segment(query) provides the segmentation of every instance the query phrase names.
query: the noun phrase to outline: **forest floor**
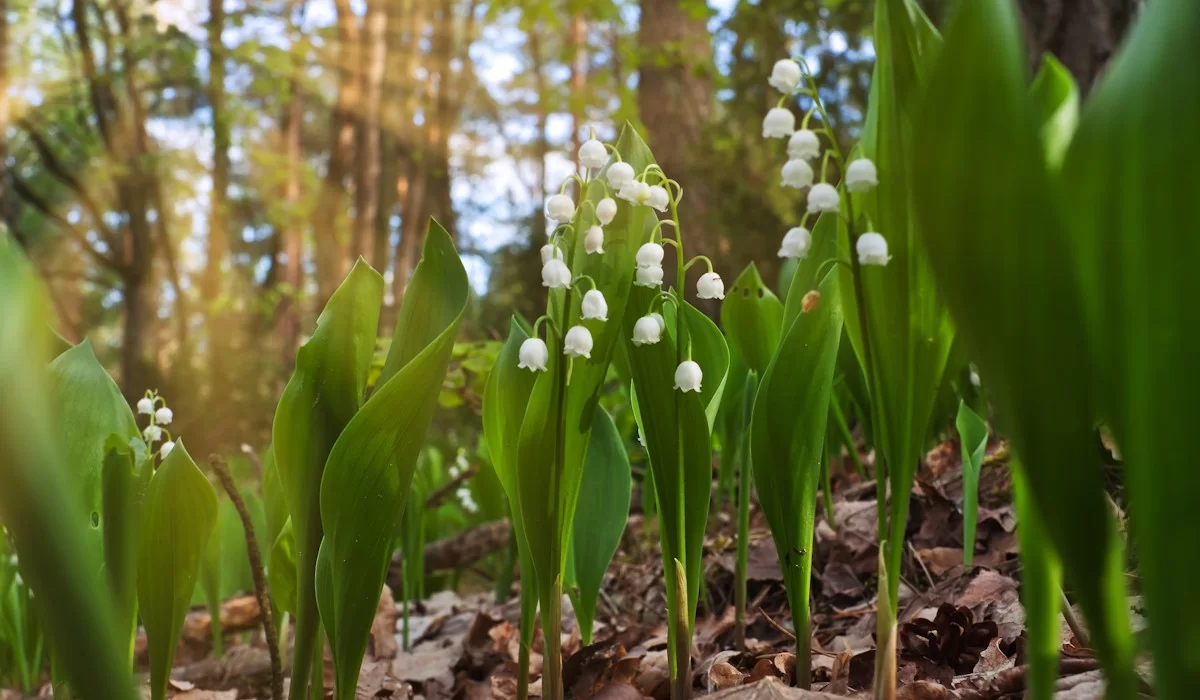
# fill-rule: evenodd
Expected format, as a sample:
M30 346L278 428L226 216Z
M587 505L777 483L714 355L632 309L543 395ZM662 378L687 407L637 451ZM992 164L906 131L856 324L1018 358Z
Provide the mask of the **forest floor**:
M733 598L736 520L731 503L715 504L706 545L705 582L692 651L695 693L740 698L821 698L869 695L875 660L877 565L875 484L847 475L834 478L832 515L819 504L812 581L812 693L792 689L795 645L777 554L760 513L753 512L749 542L748 606L744 647L736 646ZM972 566L964 566L961 470L957 443L948 442L931 451L923 462L912 495L902 578L898 639L898 698L975 700L1022 696L1026 677L1024 615L1020 600L1020 569L1008 471L1000 464L985 466L980 479L979 518ZM385 587L359 685L358 698L515 699L518 604L515 596L499 605L490 591L463 595L445 590L411 607L409 651L402 651L401 614ZM653 521L634 514L604 583L593 644L583 647L569 602L564 603L564 682L570 697L605 699L669 698L667 643L662 568ZM231 700L268 697L266 653L257 633L220 659L205 659L207 614L190 614L172 686L177 700ZM1058 698L1092 698L1104 695L1098 663L1064 618ZM252 597L229 601L222 616L227 630L252 629L258 613ZM540 636L533 655L531 696L540 693ZM1137 599L1130 600L1137 621ZM333 679L327 658L326 678Z

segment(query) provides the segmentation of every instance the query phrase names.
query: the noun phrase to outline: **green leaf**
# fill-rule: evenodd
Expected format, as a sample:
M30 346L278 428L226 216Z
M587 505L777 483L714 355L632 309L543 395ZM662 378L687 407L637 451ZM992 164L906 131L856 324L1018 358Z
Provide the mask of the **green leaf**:
M946 33L946 44L930 82L917 133L917 152L924 154L913 174L917 211L928 254L973 358L987 378L999 426L1023 460L1046 531L1065 564L1067 577L1087 616L1095 645L1108 669L1112 697L1131 697L1137 690L1132 668L1132 641L1126 616L1121 547L1104 492L1104 478L1094 450L1095 383L1083 303L1070 261L1074 253L1046 166L1037 114L1028 95L1018 20L1008 0L978 0L961 5Z
M733 284L721 306L721 318L729 343L731 354L737 355L746 366L761 377L773 356L778 345L783 321L784 306L762 280L754 263L750 263Z
M294 533L290 519L284 525L271 548L268 572L269 584L274 604L283 611L295 615L297 603L297 591L296 550Z
M134 643L137 629L137 572L139 561L140 533L142 527L145 497L153 468L144 444L136 438L126 443L114 433L106 442L101 477L101 500L104 517L103 538L104 561L119 627L118 632L128 645L128 665L132 668Z
M216 523L217 499L212 487L187 453L182 441L179 440L150 480L145 499L145 512L138 566L138 602L147 636L150 661L152 697L156 700L164 699L175 651L200 570L208 541Z
M323 535L320 507L321 480L331 448L360 406L374 349L383 285L380 275L360 260L326 304L311 338L298 351L296 367L280 399L273 423L273 448L278 474L295 532L297 564L297 605L293 655L293 677L303 681L308 678L320 629L314 585L317 554ZM291 700L306 698L305 681L292 685Z
M750 457L759 501L781 558L784 580L797 630L806 629L809 616L809 591L816 503L835 370L843 322L837 271L829 271L819 287L821 300L809 313L801 313L790 327L762 378L754 401L750 431ZM808 644L806 634L797 642Z
M1111 424L1125 462L1132 524L1154 658L1155 690L1160 697L1191 697L1200 685L1200 613L1189 585L1200 573L1195 560L1180 553L1200 536L1195 497L1200 481L1191 459L1195 446L1197 366L1194 355L1200 319L1195 302L1200 283L1195 267L1200 249L1195 202L1195 164L1200 156L1200 67L1194 54L1200 27L1200 4L1186 0L1160 0L1146 5L1120 53L1091 94L1063 168L1073 247L1065 251L1067 259L1079 259L1085 268L1081 291L1088 308L1091 344L1101 355L1097 379L1104 393L1102 417ZM1070 576L1068 550L1059 547Z
M572 598L584 645L590 644L598 596L604 575L619 545L628 518L632 484L629 459L622 439L613 420L605 410L594 411L594 421L581 490L585 494L576 511L573 539L574 579L579 591Z
M1014 456L1010 461L1014 500L1019 524L1017 529L1022 569L1022 583L1021 598L1026 614L1027 653L1030 670L1027 686L1030 700L1050 700L1055 697L1055 688L1058 675L1058 661L1061 647L1060 602L1062 594L1062 581L1061 563L1046 534L1031 493L1028 479L1018 457Z
M1037 119L1042 124L1041 135L1048 163L1052 169L1057 169L1062 162L1075 131L1079 119L1080 99L1077 86L1071 73L1051 54L1044 54L1041 67L1030 88L1031 100L1038 113Z
M430 221L422 256L406 292L388 357L375 392L342 431L329 456L321 482L320 513L325 532L318 559L316 584L318 604L334 658L337 698L353 699L369 632L389 564L395 536L407 501L415 464L434 413L456 334L468 301L468 278L449 235L438 223ZM277 459L282 444L276 439Z
M963 537L964 565L968 567L972 566L975 543L975 536L978 519L978 492L980 472L985 454L988 436L988 428L986 422L961 400L955 422L961 445L964 531Z

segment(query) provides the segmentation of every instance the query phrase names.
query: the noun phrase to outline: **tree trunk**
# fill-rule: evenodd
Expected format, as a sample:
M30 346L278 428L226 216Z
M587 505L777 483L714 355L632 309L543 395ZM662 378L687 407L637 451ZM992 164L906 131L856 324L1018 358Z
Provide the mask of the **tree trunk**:
M421 104L414 71L419 62L429 0L408 0L408 12L405 45L398 59L400 66L397 72L405 95L399 121L399 152L406 165L397 180L397 196L402 200L401 211L400 240L396 247L393 268L393 309L399 309L424 231L426 181L428 176L426 143L431 126L427 118L419 128L413 122L413 116ZM429 113L432 102L427 100L422 107ZM431 90L430 81L426 80L426 94Z
M364 52L362 83L362 109L358 127L357 150L357 180L355 188L355 216L351 258L356 259L360 256L370 259L374 257L374 242L380 198L381 143L380 122L382 99L382 85L386 59L386 35L388 16L386 0L367 0L364 22Z
M225 52L222 41L225 14L222 0L210 0L210 15L208 26L210 80L208 90L212 119L213 141L212 188L210 198L210 212L206 266L202 282L203 306L207 320L211 395L225 400L231 387L228 363L230 356L232 327L228 323L220 298L227 293L224 268L229 252L229 203L231 128L225 104Z
M330 119L330 134L328 162L313 216L313 231L316 242L316 258L318 293L318 307L322 308L344 276L346 269L345 244L337 229L345 192L345 180L350 169L355 137L355 117L360 101L360 81L354 72L359 64L357 46L359 38L358 21L348 0L335 0L337 15L337 37L336 70L339 76L339 86L335 104Z
M304 68L305 59L304 55L292 55L292 73L288 81L288 98L286 110L281 117L283 151L286 155L286 177L282 194L287 205L283 218L281 231L282 241L281 250L284 257L280 281L285 288L278 314L281 359L286 369L293 365L302 327L302 308L300 302L303 294L304 282L302 262L303 254L303 227L296 212L301 200L301 176L303 105L299 84L299 77ZM294 21L294 14L302 8L304 0L292 0L289 16L289 36L298 44L299 35Z
M645 55L640 63L637 99L640 115L648 133L648 144L668 177L676 180L682 185L685 196L679 211L683 239L687 256L718 254L717 233L709 229L707 215L710 193L703 180L693 177L692 158L699 151L712 108L714 71L711 40L706 24L707 15L695 13L693 4L680 0L642 0L638 40ZM675 280L674 263L667 265L665 280ZM721 270L728 278L736 274L736 270ZM691 276L698 277L703 271L697 267Z
M1032 69L1036 72L1044 53L1049 52L1056 56L1074 76L1083 95L1087 94L1114 54L1141 7L1143 0L1020 0L1020 7Z
M569 96L568 100L572 119L572 155L577 173L581 168L578 151L584 137L583 132L585 116L584 111L586 82L588 71L588 58L585 48L586 21L580 13L576 12L572 17L568 35L569 61L571 68Z

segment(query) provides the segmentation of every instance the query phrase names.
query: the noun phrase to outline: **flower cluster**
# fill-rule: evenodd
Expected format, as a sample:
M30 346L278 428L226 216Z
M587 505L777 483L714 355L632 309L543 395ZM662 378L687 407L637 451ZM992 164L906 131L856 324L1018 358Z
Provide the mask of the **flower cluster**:
M616 217L621 206L649 208L661 213L670 213L671 219L661 219L651 234L651 241L640 246L635 255L634 285L660 290L653 303L658 304L666 297L676 301L675 290L663 292L665 243L680 247L676 209L682 194L679 184L669 179L657 165L650 165L639 174L631 164L624 162L613 147L602 143L593 137L579 146L578 159L586 171L583 178L571 176L558 192L547 199L545 209L547 217L557 225L551 239L541 250L542 282L546 288L570 290L583 281L591 285L579 300L578 323L569 327L562 336L563 354L568 357L590 359L594 343L592 332L583 322L608 323L608 302L591 277L573 274L569 257L574 249L569 237L582 235L584 255L601 255L605 253L605 229ZM554 319L544 316L535 323L533 336L523 342L519 350L518 367L534 372L548 371L549 348L537 331L547 320L553 332L559 332ZM591 182L590 175L605 188L605 196L594 204L595 223L583 231L577 231L579 207L593 206L591 199L577 204L566 192L569 180L578 180L581 186ZM652 309L636 321L631 342L636 346L653 345L662 339L666 324L662 315ZM696 293L700 299L724 299L724 283L707 258L700 257L708 264L708 271L697 280ZM689 359L680 364L676 373L676 388L682 391L699 391L702 377L700 366ZM661 226L670 223L676 230L675 240L662 240Z
M473 496L471 489L464 484L455 490L455 497L463 511L469 514L478 513L479 507ZM459 448L455 461L447 471L451 480L459 479L471 467L464 449Z
M166 439L158 450L160 458L165 459L175 445L169 431L163 427L173 422L173 411L166 405L165 400L154 391L148 390L143 397L136 404L138 414L148 416L148 424L142 432L143 440L152 451L156 442Z
M790 58L777 61L768 80L769 85L784 94L777 106L768 111L763 121L763 138L787 139L787 160L780 173L784 187L809 188L807 200L807 216L827 213L840 214L842 198L836 186L826 181L829 160L832 155L844 169L843 185L848 193L868 192L878 184L876 165L871 160L861 157L844 165L815 88L810 76L807 87L800 87L806 75L803 63ZM886 240L879 233L864 233L855 241L860 265L886 265L889 259ZM811 233L803 224L790 229L783 238L778 254L782 258L804 259L811 248ZM808 94L814 105L805 115L798 130L795 115L784 104L793 94ZM817 131L807 128L811 119L818 110L823 123L822 130L833 145L822 157L821 139ZM819 181L811 163L822 158Z

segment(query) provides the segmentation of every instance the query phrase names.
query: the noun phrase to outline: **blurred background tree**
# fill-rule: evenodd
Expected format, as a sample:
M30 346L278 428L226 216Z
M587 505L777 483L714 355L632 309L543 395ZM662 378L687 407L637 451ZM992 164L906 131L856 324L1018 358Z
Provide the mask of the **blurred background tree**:
M427 217L436 217L455 235L477 293L465 332L473 340L499 337L513 309L531 318L544 303L538 250L547 238L542 199L574 166L574 151L590 131L611 140L627 119L642 130L667 172L681 181L686 193L683 221L695 250L709 254L728 281L753 259L771 282L778 276L777 242L800 215L803 198L778 186L783 144L761 140L761 117L778 96L765 83L775 59L802 55L814 71L845 146L853 144L865 107L873 59L870 0L76 0L0 0L0 225L31 254L53 294L60 332L73 342L89 337L129 398L157 387L177 410L177 429L197 454L266 443L277 396L325 299L359 255L384 273L390 287L383 325L389 326L417 258ZM1034 62L1042 50L1052 50L1089 87L1135 16L1140 0L1020 0ZM926 0L926 8L939 23L951 0Z

